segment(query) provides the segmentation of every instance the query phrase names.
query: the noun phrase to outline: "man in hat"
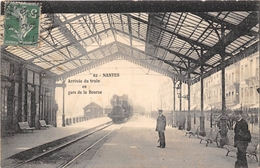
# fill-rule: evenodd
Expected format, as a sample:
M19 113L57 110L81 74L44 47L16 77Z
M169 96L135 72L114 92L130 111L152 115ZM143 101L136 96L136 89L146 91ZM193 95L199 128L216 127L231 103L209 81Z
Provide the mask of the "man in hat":
M239 111L235 111L236 122L234 130L235 135L234 136L234 146L237 147L238 150L237 155L237 160L235 164L235 168L248 168L247 160L246 156L246 152L248 144L251 140L251 135L249 129L248 131L248 126L247 122L243 119L242 114L242 110L237 110Z
M158 110L158 115L159 113L157 120L156 130L158 133L159 137L160 145L156 147L165 148L166 144L165 143L165 133L164 135L166 124L166 117L162 114L163 112L163 110Z

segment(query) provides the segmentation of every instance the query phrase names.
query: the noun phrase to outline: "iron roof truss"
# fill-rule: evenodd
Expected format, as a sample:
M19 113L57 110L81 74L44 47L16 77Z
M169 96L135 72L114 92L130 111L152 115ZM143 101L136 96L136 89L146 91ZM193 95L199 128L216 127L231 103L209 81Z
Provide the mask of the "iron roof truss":
M43 17L50 16L54 17L53 24L47 29L40 32L47 37L41 39L41 47L37 49L26 47L5 46L1 47L2 53L7 53L19 57L29 64L33 64L54 74L57 80L60 80L76 74L104 64L105 63L117 59L124 59L149 69L183 82L187 82L194 83L214 73L224 67L242 59L247 53L257 52L259 43L259 27L258 14L259 3L254 1L228 2L198 2L152 1L148 2L144 1L131 2L131 1L114 2L104 1L47 1L42 3L42 7ZM220 57L224 57L225 62L223 65ZM3 2L1 2L2 10L3 15ZM200 72L202 66L204 71ZM0 23L3 25L3 18ZM43 19L53 19L51 17Z

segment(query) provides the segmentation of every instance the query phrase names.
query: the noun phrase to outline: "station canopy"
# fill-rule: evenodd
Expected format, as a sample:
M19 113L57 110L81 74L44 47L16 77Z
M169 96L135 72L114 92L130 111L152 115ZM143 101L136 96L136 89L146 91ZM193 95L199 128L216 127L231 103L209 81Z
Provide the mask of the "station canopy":
M259 27L258 14L259 4L253 1L245 2L193 2L163 1L159 2L155 1L129 1L131 2L106 1L102 2L98 1L47 1L42 2L41 27L41 42L38 48L30 47L2 46L1 52L16 56L22 59L24 63L33 64L40 67L45 71L50 72L58 81L104 64L110 61L120 59L124 59L144 67L162 74L184 82L196 83L202 78L209 76L225 67L234 63L253 53L258 51L259 41ZM2 12L1 18L2 26L4 21L4 13Z

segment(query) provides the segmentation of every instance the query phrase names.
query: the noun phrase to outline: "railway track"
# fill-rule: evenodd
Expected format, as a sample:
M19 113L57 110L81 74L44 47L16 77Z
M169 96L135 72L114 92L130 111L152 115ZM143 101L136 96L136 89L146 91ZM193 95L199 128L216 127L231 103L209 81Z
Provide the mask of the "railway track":
M85 153L91 149L109 135L113 132L113 130L109 132L105 135L99 139L90 146L80 153L73 158L57 168L66 168L73 164L77 159L85 154L87 154Z
M81 156L85 155L85 157L89 158L93 157L93 149L96 150L109 138L115 129L110 127L114 124L111 122L105 125L98 127L94 130L88 133L70 141L60 145L56 147L39 154L29 159L23 161L12 166L9 167L14 168L29 168L27 167L36 168L47 167L60 168L64 168L68 167L76 162ZM88 154L89 151L92 151L92 153Z

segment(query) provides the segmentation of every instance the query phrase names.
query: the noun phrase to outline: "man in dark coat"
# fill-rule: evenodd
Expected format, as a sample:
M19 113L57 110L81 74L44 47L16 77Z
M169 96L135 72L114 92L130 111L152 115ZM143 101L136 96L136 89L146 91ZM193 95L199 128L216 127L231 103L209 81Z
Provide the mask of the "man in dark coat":
M235 115L237 120L236 123L234 130L235 135L234 136L234 146L237 147L238 151L237 156L237 160L235 164L235 168L248 168L247 160L246 156L246 152L248 144L251 140L251 135L249 130L248 129L248 125L246 121L242 118L242 112L240 109L239 111L235 111Z
M165 140L165 133L164 135L166 124L166 117L162 114L163 110L159 110L158 113L159 115L157 119L156 131L158 131L159 138L160 144L161 145L156 147L165 148L166 145Z

